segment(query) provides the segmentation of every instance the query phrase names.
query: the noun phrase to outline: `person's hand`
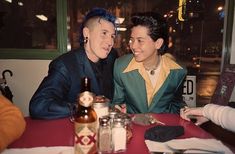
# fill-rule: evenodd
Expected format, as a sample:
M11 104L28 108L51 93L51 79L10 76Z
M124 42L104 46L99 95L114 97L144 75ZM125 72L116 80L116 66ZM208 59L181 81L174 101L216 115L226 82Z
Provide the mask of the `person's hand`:
M127 113L126 106L125 104L120 104L122 105L115 105L115 110L116 108L119 112L126 113Z
M181 118L182 118L189 121L192 119L196 119L196 123L194 124L199 125L200 125L205 122L209 121L209 119L205 118L203 115L203 108L201 107L195 108L191 108L185 107L187 108L183 108L180 110L180 114Z

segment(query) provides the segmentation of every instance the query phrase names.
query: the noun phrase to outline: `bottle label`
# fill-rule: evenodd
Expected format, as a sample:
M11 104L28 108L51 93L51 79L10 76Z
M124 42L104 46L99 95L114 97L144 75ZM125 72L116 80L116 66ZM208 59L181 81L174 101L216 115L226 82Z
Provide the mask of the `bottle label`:
M94 100L94 96L93 93L86 91L82 93L80 93L79 98L79 102L82 106L87 107L91 106L92 105Z
M83 124L85 123L79 123L75 122L75 154L87 154L96 153L97 151L97 143L96 145L97 137L96 122L89 123Z

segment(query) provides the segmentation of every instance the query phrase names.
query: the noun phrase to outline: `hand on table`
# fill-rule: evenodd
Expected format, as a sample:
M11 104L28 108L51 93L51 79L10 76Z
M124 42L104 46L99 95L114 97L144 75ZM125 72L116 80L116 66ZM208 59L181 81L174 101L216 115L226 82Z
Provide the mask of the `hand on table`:
M205 122L209 121L209 119L205 118L203 115L203 109L202 107L192 108L184 107L186 108L182 108L180 111L180 114L181 118L186 119L184 120L190 121L192 119L196 119L196 123L194 124L199 125L200 125Z

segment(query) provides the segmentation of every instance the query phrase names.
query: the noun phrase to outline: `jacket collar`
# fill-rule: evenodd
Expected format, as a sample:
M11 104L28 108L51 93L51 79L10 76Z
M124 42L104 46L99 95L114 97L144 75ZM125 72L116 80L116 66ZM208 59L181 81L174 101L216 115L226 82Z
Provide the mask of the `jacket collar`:
M126 68L123 72L123 73L127 73L132 71L134 70L138 70L138 71L144 79L147 93L148 104L150 105L151 102L155 94L157 93L164 83L169 74L171 70L177 69L181 69L183 68L174 61L168 54L166 54L161 56L160 72L159 74L158 83L153 87L149 77L144 67L142 62L137 62L133 57L132 59Z
M165 54L161 56L162 64L162 68L163 66L168 73L170 70L177 69L182 69L182 67L175 62L171 57L170 55L166 54ZM136 70L140 70L144 69L143 63L141 62L137 62L133 57L132 59L126 68L123 72L124 73L125 73L138 69Z
M88 58L87 56L84 48L80 48L74 52L77 52L76 56L78 64L81 66L78 68L82 70L79 70L85 74L82 74L82 76L86 76L91 78L91 85L92 83L91 90L92 88L94 92L98 94L100 93L100 89L96 78L95 75L95 74L92 68Z

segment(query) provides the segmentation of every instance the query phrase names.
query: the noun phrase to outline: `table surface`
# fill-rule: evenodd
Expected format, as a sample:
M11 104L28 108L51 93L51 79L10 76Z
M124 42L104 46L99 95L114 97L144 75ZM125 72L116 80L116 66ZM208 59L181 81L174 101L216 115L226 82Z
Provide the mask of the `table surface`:
M27 126L25 131L21 137L7 148L28 148L46 146L46 147L55 146L73 146L74 138L74 126L72 122L67 118L52 120L35 120L28 117L24 119L26 119ZM180 136L179 138L187 138L191 137L206 138L213 138L213 136L191 122L186 121L180 118L179 115L173 114L152 114L154 117L163 122L167 125L172 126L180 125L184 127L184 131L185 131L184 135ZM131 141L127 146L127 150L125 153L133 154L134 153L148 154L149 152L147 147L144 141L144 136L145 130L158 124L156 124L147 126L143 126L135 124L133 124L133 137Z

